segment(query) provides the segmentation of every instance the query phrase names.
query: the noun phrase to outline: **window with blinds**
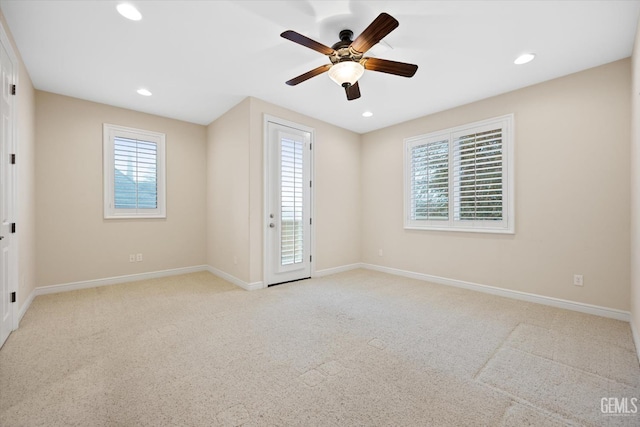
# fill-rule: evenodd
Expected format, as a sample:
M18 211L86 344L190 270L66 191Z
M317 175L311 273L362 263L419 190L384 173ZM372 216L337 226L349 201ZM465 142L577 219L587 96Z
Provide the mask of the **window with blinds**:
M103 124L104 137L103 141L104 183L104 218L150 218L165 217L166 208L165 183L165 135L160 133L107 124Z
M449 166L448 162L449 150L449 140L437 138L438 140L418 144L411 147L410 160L410 190L410 219L415 220L447 220L449 213L449 193L448 174Z
M156 209L158 205L157 190L157 143L121 137L116 137L114 141L114 200L116 209Z
M461 221L485 220L494 221L503 219L503 144L502 127L473 133L463 133L455 139L453 168L454 219Z
M405 144L405 228L514 233L513 198L513 114L480 122L406 139Z
M281 237L281 266L303 263L304 244L303 202L304 198L303 189L303 142L285 138L281 138L281 175L280 179L281 193Z

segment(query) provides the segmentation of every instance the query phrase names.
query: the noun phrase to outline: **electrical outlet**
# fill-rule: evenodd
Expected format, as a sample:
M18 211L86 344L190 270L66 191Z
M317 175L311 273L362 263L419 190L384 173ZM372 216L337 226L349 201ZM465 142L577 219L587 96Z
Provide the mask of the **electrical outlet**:
M574 273L573 280L573 285L578 286L583 286L583 275L575 274Z
M383 256L383 250L381 249L378 250L378 255L381 256Z
M136 253L136 261L139 262L143 261L143 257L142 253L138 253L137 255Z
M135 262L135 254L130 254L129 257L129 262Z

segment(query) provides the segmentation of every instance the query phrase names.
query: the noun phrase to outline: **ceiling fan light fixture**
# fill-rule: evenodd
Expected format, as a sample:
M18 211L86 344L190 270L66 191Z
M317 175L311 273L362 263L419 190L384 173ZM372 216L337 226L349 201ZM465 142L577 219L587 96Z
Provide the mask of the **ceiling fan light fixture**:
M534 59L536 55L533 53L527 53L520 55L514 62L514 64L518 65L522 65L530 62Z
M137 21L141 20L143 15L138 11L136 7L129 3L119 3L116 8L119 13L124 17L130 20Z
M329 77L336 83L341 86L344 86L345 84L354 85L363 74L364 72L364 67L359 62L353 61L344 61L334 64L328 71Z

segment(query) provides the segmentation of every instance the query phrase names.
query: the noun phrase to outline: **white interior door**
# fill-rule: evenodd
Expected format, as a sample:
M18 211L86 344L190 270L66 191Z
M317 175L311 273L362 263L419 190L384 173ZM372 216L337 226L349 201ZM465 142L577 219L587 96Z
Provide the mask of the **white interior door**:
M0 295L0 346L2 346L13 329L13 305L11 299L12 291L10 269L12 265L10 256L13 249L12 241L15 236L11 233L12 199L12 178L10 166L11 152L13 141L13 96L11 90L14 83L14 67L12 59L5 46L4 37L0 46L0 77L2 81L2 87L0 95Z
M265 220L266 236L265 277L267 286L311 277L311 264L312 260L311 247L311 197L312 181L311 166L312 130L267 120L265 176L266 182L266 216Z

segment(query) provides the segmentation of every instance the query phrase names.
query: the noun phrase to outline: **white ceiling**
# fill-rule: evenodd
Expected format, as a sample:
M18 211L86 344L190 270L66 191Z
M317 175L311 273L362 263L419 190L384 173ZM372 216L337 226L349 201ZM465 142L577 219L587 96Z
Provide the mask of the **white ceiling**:
M144 16L140 22L126 20L115 11L119 1L44 1L0 0L0 4L36 89L207 125L249 95L357 132L362 133L631 56L640 10L640 1L215 1L131 1ZM369 56L417 64L420 68L412 79L368 71L360 78L361 99L347 102L344 91L324 74L291 88L283 82L329 61L325 56L278 36L289 28L329 46L338 41L339 30L349 28L357 35L381 12L390 13L401 25L370 51ZM512 61L523 52L536 52L537 58L527 65L515 66ZM154 92L152 97L139 96L135 91L142 86ZM370 119L360 116L366 109L375 113Z

